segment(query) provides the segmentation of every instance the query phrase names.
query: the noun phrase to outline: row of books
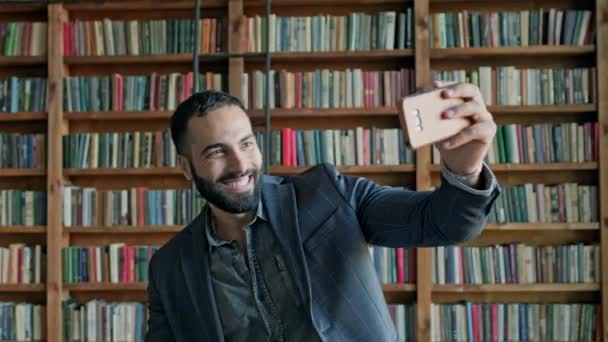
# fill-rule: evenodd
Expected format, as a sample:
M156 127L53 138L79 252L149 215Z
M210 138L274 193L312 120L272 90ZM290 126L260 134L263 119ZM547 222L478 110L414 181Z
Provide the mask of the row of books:
M403 135L401 129L387 129L358 127L354 129L340 130L298 130L287 128L270 132L271 146L269 160L271 166L305 166L314 165L325 162L338 166L392 165L414 163L414 153L403 144ZM263 133L256 132L260 148L264 149Z
M196 36L195 20L190 19L146 20L112 20L107 17L101 20L89 21L76 21L63 23L63 56L104 56L127 55L147 55L193 53ZM224 16L216 18L206 18L200 20L200 45L202 53L208 53L226 51L227 43L227 20Z
M128 168L173 167L177 165L177 155L168 129L161 132L113 132L91 133L78 133L65 135L63 139L63 149L64 159L63 164L65 168Z
M46 191L20 190L16 190L0 189L0 226L6 226L25 225L29 226L38 225L46 225L47 211L47 202Z
M597 161L599 156L599 126L598 122L591 123L561 123L557 124L549 123L526 125L511 124L507 125L499 125L495 139L486 159L491 163L542 163L565 162L577 163Z
M498 196L489 216L489 222L500 223L515 222L538 223L589 223L598 222L598 187L594 185L585 185L573 183L564 183L552 185L544 184L531 184L527 184L504 187L502 193Z
M368 71L360 69L332 70L324 69L311 71L298 71L294 72L283 70L271 70L269 77L270 81L269 104L270 108L366 108L388 106L396 106L401 98L415 92L415 70L407 69L380 71ZM244 74L242 92L244 96L243 101L249 109L264 109L265 73L262 71L255 71L250 74Z
M161 226L187 225L199 211L192 212L193 201L195 201L194 208L202 208L204 199L197 195L193 200L191 189L159 189L155 190L142 187L119 190L101 190L93 188L82 188L74 186L63 186L63 226L68 227L94 227L127 226L133 227L163 225Z
M400 283L416 283L416 250L413 248L391 248L375 246L369 246L370 255L371 255L376 272L381 283L385 284Z
M513 303L508 304L496 303L486 303L482 304L466 302L462 304L431 304L431 342L446 342L469 341L473 342L490 341L507 341L511 342L528 341L545 341L584 342L601 341L600 308L598 304L561 304Z
M0 340L5 341L42 341L46 339L47 322L46 315L46 306L21 302L0 302Z
M47 22L5 22L0 24L0 55L7 56L45 56L47 51Z
M416 340L417 331L416 326L416 304L389 304L388 307L389 313L396 329L398 342L412 342Z
M429 17L430 42L431 47L444 48L493 47L551 45L573 45L577 46L593 44L595 39L595 28L592 10L561 10L552 8L548 9L494 12L475 12L463 11L455 13L435 13Z
M432 78L438 80L473 83L479 87L483 98L486 105L550 105L573 104L592 104L597 100L596 73L595 68L520 68L513 66L481 66L475 69L463 70L432 71Z
M514 164L537 163L577 163L598 161L599 155L599 124L595 122L585 123L546 123L526 125L513 124L503 125L498 125L497 133L485 159L488 164L498 164L509 163ZM439 150L433 145L433 163L439 164L441 159Z
M0 132L0 168L46 168L46 134L32 134L10 133Z
M5 284L38 284L45 281L46 259L46 254L41 245L27 246L22 243L13 243L6 247L0 247L0 283Z
M47 107L47 82L46 78L34 77L20 77L15 76L6 78L0 78L0 113L5 112L9 113L24 112L45 112Z
M68 298L62 302L63 320L63 341L77 342L106 341L143 342L147 328L148 312L145 303L129 302L109 302L97 299L81 303L73 298Z
M265 16L244 17L243 51L248 52L263 52L267 49L271 52L305 52L379 50L388 50L410 48L414 47L413 30L413 10L410 6L405 12L386 11L370 14L357 12L342 16L326 15L285 17L271 14L268 20L269 39L267 43L266 30L267 20Z
M153 73L149 75L130 75L114 74L110 76L81 76L65 77L64 82L64 100L63 109L67 112L127 111L175 110L180 103L192 95L192 90L194 86L194 75L191 71L187 73L179 73L161 74ZM199 76L198 81L198 90L225 90L227 85L225 74L208 72Z
M152 256L161 246L128 246L123 243L113 243L106 246L71 246L63 248L63 281L66 283L79 283L83 282L96 283L104 282L115 283L123 283L144 282L148 282L148 264Z
M570 245L550 246L532 246L521 244L514 244L474 247L453 246L437 247L433 249L433 283L438 284L519 284L542 283L596 283L600 281L600 245L586 245L579 243Z

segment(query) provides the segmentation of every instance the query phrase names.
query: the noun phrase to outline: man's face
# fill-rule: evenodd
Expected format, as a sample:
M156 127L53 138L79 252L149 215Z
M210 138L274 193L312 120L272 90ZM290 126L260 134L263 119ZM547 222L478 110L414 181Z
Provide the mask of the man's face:
M193 180L199 192L208 202L222 210L232 213L242 213L256 209L259 200L261 187L261 175L262 157L256 142L256 138L246 113L236 106L227 106L212 111L201 117L196 116L190 119L188 126L188 135L186 148L191 156L189 161L182 157L182 168L190 167L191 173L184 169L187 178Z

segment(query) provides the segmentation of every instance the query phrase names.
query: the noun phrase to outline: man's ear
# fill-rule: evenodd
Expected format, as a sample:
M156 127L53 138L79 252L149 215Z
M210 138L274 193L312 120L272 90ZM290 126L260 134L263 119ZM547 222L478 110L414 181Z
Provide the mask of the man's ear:
M188 181L192 181L193 177L192 176L194 170L191 169L191 164L187 158L187 157L180 155L178 155L179 166L181 169L185 177Z

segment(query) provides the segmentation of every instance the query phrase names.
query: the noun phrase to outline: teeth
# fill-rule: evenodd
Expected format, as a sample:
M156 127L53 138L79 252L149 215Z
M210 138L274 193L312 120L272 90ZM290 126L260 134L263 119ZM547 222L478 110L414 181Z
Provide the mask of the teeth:
M239 187L243 186L247 184L249 179L249 176L245 176L225 181L226 185L230 186L231 187Z

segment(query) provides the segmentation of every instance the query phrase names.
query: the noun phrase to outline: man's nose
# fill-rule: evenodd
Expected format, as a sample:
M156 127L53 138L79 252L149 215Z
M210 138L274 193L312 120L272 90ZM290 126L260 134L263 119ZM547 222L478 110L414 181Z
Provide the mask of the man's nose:
M244 173L247 169L247 165L246 158L241 152L236 152L231 156L230 161L230 171L234 173L240 174Z

